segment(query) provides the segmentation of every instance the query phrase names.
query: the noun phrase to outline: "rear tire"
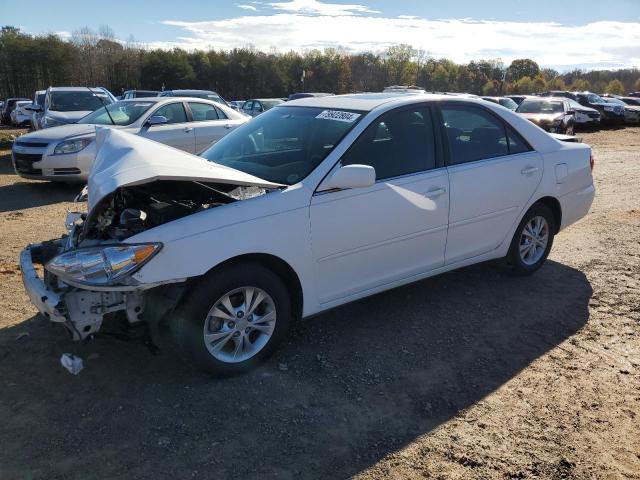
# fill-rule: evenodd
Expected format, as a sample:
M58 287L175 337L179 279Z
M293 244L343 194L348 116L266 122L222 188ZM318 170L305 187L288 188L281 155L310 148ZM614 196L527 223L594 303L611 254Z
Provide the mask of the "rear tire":
M526 213L515 231L508 254L505 259L510 271L516 275L530 275L538 270L546 260L552 246L554 237L556 231L555 218L551 210L545 205L541 203L535 203Z
M215 376L226 377L243 373L254 368L271 355L285 337L292 320L290 296L285 285L279 276L261 265L253 263L238 263L209 273L195 287L181 305L172 324L172 333L182 355L188 362Z

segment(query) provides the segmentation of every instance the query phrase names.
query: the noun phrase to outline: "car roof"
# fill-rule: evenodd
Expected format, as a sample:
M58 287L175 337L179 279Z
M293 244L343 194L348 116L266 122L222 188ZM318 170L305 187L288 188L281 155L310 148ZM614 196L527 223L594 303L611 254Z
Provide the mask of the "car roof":
M386 93L369 93L338 95L319 97L311 97L293 100L280 105L276 108L290 105L329 108L337 108L364 111L371 111L381 106L392 102L396 102L400 103L409 99L419 98L421 100L451 100L455 99L466 100L475 100L472 98L437 94L423 93L388 92Z
M275 98L253 98L249 100L256 101L284 101L283 99L278 97L273 97Z
M49 87L50 92L51 91L88 91L90 88L93 92L98 91L104 93L104 89L101 87Z
M165 90L165 92L202 92L213 93L217 94L218 93L212 90L190 89L174 89L172 90Z
M220 105L220 103L213 100L205 99L198 97L190 97L186 96L182 97L165 96L163 97L143 97L127 99L122 99L117 102L128 103L142 102L161 103L184 102L184 101L199 102L209 102L215 105Z

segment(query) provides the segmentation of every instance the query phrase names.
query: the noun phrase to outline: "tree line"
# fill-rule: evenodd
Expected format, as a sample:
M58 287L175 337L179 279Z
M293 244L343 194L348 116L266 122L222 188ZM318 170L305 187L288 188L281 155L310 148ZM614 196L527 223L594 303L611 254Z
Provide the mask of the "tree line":
M264 52L251 48L238 48L230 50L187 51L176 48L172 50L149 49L133 41L119 42L110 27L102 26L97 32L85 27L74 32L68 41L54 35L29 35L14 27L5 26L0 29L0 98L18 96L31 98L34 91L52 86L105 86L117 96L127 89L167 89L194 88L215 90L227 99L244 99L252 97L282 97L301 90L336 93L380 91L387 85L415 85L430 91L446 91L493 95L538 93L547 90L589 90L601 93L622 94L633 90L640 91L640 70L634 69L558 72L552 69L542 68L532 59L518 59L507 65L500 59L479 60L459 65L447 59L436 59L408 45L395 45L382 52L351 53L333 48L300 52Z

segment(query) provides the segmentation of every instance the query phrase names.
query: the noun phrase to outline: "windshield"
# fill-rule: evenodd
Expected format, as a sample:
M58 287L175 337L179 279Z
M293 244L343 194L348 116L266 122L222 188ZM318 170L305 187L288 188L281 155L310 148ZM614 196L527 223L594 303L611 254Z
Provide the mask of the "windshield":
M102 92L97 92L93 93L88 90L86 91L53 91L50 95L50 105L49 110L62 112L83 111L94 111L103 106L103 102L107 104L112 103L110 98Z
M270 109L279 104L284 103L284 101L280 100L261 100L261 102L263 106L265 111Z
M38 94L36 100L37 105L43 106L44 105L44 101L45 95L43 92L42 94Z
M570 107L574 109L583 110L586 108L590 108L589 107L585 107L576 101L572 99L567 99L567 103L568 102Z
M595 94L588 94L587 97L589 103L607 103L601 97Z
M291 185L301 181L319 165L341 140L363 117L363 112L341 111L310 107L278 107L258 116L226 136L200 155L213 162L242 171L272 182Z
M520 113L538 113L545 114L556 113L560 113L564 111L562 102L554 102L534 100L524 100L519 106L517 111Z
M501 98L498 100L499 104L509 109L514 111L518 108L518 104L513 100L509 98Z
M120 101L101 108L89 114L76 123L84 124L113 125L109 115L110 114L115 125L124 126L129 125L133 123L154 104L154 102L130 101Z

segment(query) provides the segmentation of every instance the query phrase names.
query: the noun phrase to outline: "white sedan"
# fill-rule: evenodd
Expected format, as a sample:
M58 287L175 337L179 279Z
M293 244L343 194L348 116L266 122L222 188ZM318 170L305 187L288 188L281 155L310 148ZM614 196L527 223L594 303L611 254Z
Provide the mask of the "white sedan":
M20 258L27 294L46 318L65 325L76 340L98 332L104 319L115 315L132 323L147 322L153 335L159 322L168 322L184 355L203 369L222 376L246 371L268 356L284 337L291 322L375 293L478 262L501 258L516 274L532 274L544 264L556 233L586 215L594 197L591 149L585 144L560 142L524 118L496 104L468 98L432 95L405 95L393 93L308 98L282 104L247 123L196 157L113 129L99 133L98 161L89 179L88 214L69 214L69 237L26 248ZM45 282L38 277L33 263L45 265Z
M25 178L72 182L85 182L96 155L95 140L96 128L103 127L119 129L192 153L200 152L249 119L244 115L225 105L215 102L198 98L153 97L118 101L91 113L75 123L37 131L20 137L13 145L12 154L14 168L17 174Z

